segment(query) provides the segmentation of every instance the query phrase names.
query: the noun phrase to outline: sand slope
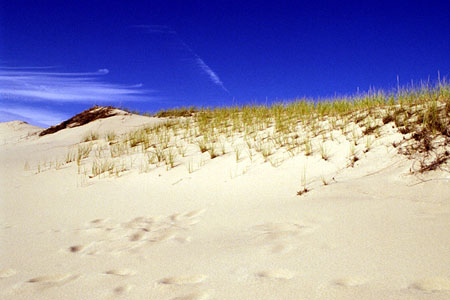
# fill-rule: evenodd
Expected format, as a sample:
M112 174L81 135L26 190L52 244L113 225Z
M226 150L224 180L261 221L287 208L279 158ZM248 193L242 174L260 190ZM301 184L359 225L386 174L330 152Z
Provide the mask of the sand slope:
M33 136L36 136L39 132L43 130L43 129L36 126L31 125L25 122L19 121L13 121L9 122L0 123L0 144L4 145L9 144L13 144L18 142L22 140L29 139Z
M0 124L1 136L6 142L0 146L0 258L0 299L9 299L450 299L450 175L443 171L434 171L422 176L408 175L413 162L398 154L389 144L391 140L402 138L387 129L379 145L362 157L354 168L347 168L337 153L326 163L318 157L295 156L276 168L260 160L236 162L231 153L206 162L192 174L181 165L167 171L163 166L144 173L132 170L119 177L106 177L81 180L73 163L36 173L36 162L64 156L72 145L79 143L83 135L91 130L124 132L145 124L154 124L159 120L130 115L113 117L39 138L32 135L38 129L15 123ZM296 195L301 188L300 175L305 162L308 166L308 186L311 191L301 196ZM321 176L326 176L329 185L322 185ZM30 136L12 141L9 137ZM331 153L342 151L336 146Z

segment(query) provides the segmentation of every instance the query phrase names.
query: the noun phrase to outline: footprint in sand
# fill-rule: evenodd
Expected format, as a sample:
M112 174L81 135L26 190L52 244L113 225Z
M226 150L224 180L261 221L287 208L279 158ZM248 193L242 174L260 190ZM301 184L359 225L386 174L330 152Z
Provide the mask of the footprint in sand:
M33 278L27 281L30 283L35 283L52 284L56 284L58 285L67 283L74 280L79 277L78 275L66 274L56 274L52 275L46 275Z
M282 254L290 252L295 248L295 243L301 242L303 236L314 231L317 227L314 225L295 223L287 223L266 223L252 227L253 231L256 231L254 238L256 245L264 247L265 251L274 254Z
M85 245L73 245L68 248L68 251L72 253L79 253L86 249L88 247Z
M2 225L4 224L0 225L2 228L3 229L9 229L13 228L13 226L8 224L6 224Z
M294 247L292 245L286 244L280 244L282 243L274 245L271 249L271 253L277 254L281 254L290 252Z
M115 288L113 289L115 290L113 290L115 294L120 294L120 295L128 293L134 286L132 285L127 284L125 285L119 286Z
M154 242L158 242L167 241L176 238L178 234L179 230L174 228L163 228L165 229L158 230L155 235L151 238L150 237L149 241Z
M194 210L186 213L183 215L189 218L193 218L201 215L207 210L205 209L200 209L198 210Z
M158 223L157 219L160 219L158 218L148 217L140 216L142 217L137 217L130 221L121 224L120 226L125 229L134 229L145 230L149 231Z
M132 234L129 238L129 240L134 242L135 241L139 241L143 239L145 235L146 230L141 230L139 231L138 231Z
M295 276L295 272L285 269L278 269L274 270L269 270L258 272L256 275L259 277L263 278L276 279L287 280L291 279Z
M108 219L102 219L98 218L100 219L95 219L89 222L89 225L93 227L101 227L106 223L108 222Z
M87 233L91 236L98 238L87 245L76 244L65 250L71 253L83 253L89 255L96 255L105 254L120 255L124 252L131 253L138 253L142 249L155 243L167 242L172 240L181 244L190 242L191 238L188 234L195 224L199 222L199 216L204 213L205 209L201 209L187 212L178 213L167 216L156 216L150 217L142 216L136 217L126 222L121 223L110 219L96 219L91 221L86 224L84 229L77 230L78 232Z
M16 270L12 269L13 268L10 268L6 269L0 270L0 279L5 278L7 278L15 275L16 274Z
M410 287L424 291L450 291L450 278L442 277L430 277L432 278L427 278L417 281L410 286Z
M206 300L211 298L211 292L207 291L205 292L198 292L187 295L174 298L170 299L173 300Z
M190 236L178 236L174 239L178 242L183 244L186 243L190 242L192 239L192 237Z
M366 283L367 281L367 279L359 277L346 277L344 278L340 278L334 281L333 283L336 285L342 286L345 287L354 287L362 285Z
M294 223L267 223L253 227L257 231L267 240L271 240L271 241L288 238L295 237L301 234L304 234L312 232L314 228L310 226Z
M192 275L194 276L189 276L171 277L167 277L160 280L159 283L163 284L172 285L184 285L197 284L202 282L208 277L205 275Z
M114 269L106 271L105 274L119 276L125 277L127 276L131 276L136 274L136 271L130 269L124 268L120 268L122 269Z

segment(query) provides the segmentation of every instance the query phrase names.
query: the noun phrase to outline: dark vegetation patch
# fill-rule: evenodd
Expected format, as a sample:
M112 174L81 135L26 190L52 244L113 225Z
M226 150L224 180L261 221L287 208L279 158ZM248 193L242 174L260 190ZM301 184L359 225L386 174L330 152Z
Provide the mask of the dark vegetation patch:
M365 120L365 118L367 118L370 112L369 113L359 114L356 115L355 123L358 124Z
M297 196L301 196L306 193L310 191L308 190L310 189L304 188L301 190L297 191Z
M376 130L380 128L381 126L377 124L378 125L370 126L366 127L363 132L363 135L368 135L373 134Z
M349 164L348 166L353 168L355 164L359 159L359 156L358 158L355 154L351 159Z
M440 135L438 136L434 136L429 132L423 129L422 131L414 133L410 139L404 139L401 143L400 141L399 153L407 156L415 160L415 164L411 170L412 173L423 173L425 172L439 169L449 171L446 166L448 161L450 163L450 154L448 147L450 144L450 137Z
M116 115L117 113L115 112L116 108L109 106L107 107L96 106L84 111L65 121L57 125L48 128L41 132L38 136L43 136L48 134L52 134L66 128L71 128L81 126L91 122L99 119L106 118Z
M392 122L393 120L394 122L394 117L390 114L388 114L384 116L382 120L384 125L385 124Z
M399 131L403 134L411 134L394 146L398 148L399 153L415 160L414 166L411 170L412 173L422 173L434 170L447 168L447 162L450 162L450 154L449 150L450 140L450 128L449 101L444 105L439 105L435 102L431 102L427 107L414 111L409 111L402 108L395 111L390 115L396 124Z
M194 115L195 113L199 112L199 109L193 106L187 108L186 107L170 109L166 110L162 110L158 112L153 116L161 118L176 117L190 117Z

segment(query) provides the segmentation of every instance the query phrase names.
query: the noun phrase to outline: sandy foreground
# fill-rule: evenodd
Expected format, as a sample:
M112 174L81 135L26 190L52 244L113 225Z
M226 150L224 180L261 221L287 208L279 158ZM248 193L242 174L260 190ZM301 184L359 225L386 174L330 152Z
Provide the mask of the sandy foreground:
M346 167L345 155L338 155L349 148L332 147L329 161L324 161L316 154L309 157L298 155L275 167L261 159L236 161L232 153L206 160L191 174L183 164L169 170L162 166L143 173L137 168L119 175L90 178L78 174L75 162L37 172L36 165L45 160L63 159L70 147L78 143L87 131L96 130L101 134L113 129L119 134L146 124L156 124L159 120L141 116L128 115L112 117L38 138L34 133L42 129L18 122L0 123L0 299L315 299L450 299L450 173L443 171L433 171L423 175L410 175L409 170L414 162L399 154L392 146L392 141L403 138L387 126L372 150L363 155L354 168ZM301 173L306 164L309 192L297 197L297 191L301 190ZM320 178L325 177L328 184L324 185Z

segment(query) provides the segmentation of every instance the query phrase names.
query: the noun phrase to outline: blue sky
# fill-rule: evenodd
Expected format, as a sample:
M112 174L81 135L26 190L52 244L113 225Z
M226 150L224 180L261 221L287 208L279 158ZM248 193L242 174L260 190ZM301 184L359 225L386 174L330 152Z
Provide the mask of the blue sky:
M162 108L185 106L216 106L251 103L262 103L304 97L318 99L336 95L350 95L373 88L389 90L397 86L397 75L402 86L422 80L436 80L439 72L441 77L448 77L450 70L450 1L183 1L50 1L1 0L0 5L0 122L18 119L44 127L56 124L95 104L121 106L144 111L156 111Z

